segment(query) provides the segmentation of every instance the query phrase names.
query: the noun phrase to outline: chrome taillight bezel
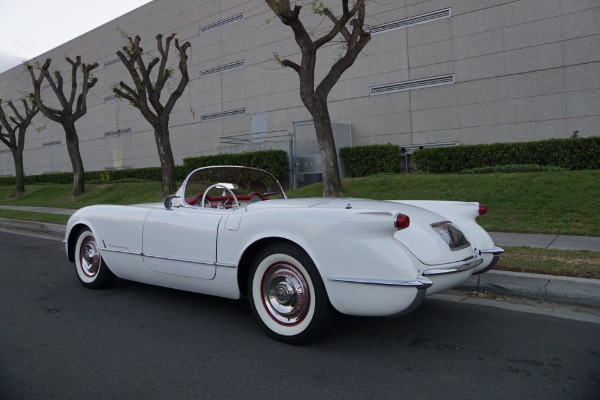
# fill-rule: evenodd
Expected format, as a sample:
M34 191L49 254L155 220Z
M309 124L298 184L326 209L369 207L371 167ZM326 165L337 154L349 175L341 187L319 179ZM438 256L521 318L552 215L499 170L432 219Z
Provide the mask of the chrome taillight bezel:
M457 251L469 247L470 243L459 228L449 221L443 221L429 225L432 227L432 228L442 239L449 247L453 251Z

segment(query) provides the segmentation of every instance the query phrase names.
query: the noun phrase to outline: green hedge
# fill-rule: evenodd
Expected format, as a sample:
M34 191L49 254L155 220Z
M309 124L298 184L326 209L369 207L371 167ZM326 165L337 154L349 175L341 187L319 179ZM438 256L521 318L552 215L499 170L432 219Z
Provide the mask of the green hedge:
M289 164L286 152L281 149L254 152L185 158L183 165L176 166L177 180L183 181L189 172L196 168L213 165L240 165L264 169L275 175L283 183L289 180ZM160 167L117 170L91 171L85 171L85 182L112 182L132 180L162 181L162 172ZM53 173L48 174L25 176L26 185L37 184L71 184L73 180L73 173ZM0 177L0 185L15 185L15 176L10 177Z
M266 170L273 174L281 183L289 181L289 163L287 153L283 150L265 150L255 152L237 153L185 158L183 161L185 169L189 172L194 169L206 166L217 165L234 165L252 167Z
M359 177L372 175L380 173L394 173L398 172L398 145L385 144L383 145L373 145L350 147L341 148L340 153L345 165L348 176L355 177Z
M503 143L492 144L420 149L413 154L413 159L418 170L430 173L458 173L468 169L511 164L537 164L545 166L557 166L571 170L600 169L600 137L588 137L586 138L554 139L531 142Z

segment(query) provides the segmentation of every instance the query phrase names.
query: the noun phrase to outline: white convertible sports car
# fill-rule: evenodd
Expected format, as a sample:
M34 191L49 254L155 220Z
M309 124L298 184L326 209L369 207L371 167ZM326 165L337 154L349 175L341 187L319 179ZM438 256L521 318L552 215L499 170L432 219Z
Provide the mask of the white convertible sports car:
M279 182L269 172L245 167L218 166L198 169L190 173L177 193L161 203L124 206L98 205L82 208L72 215L66 228L65 247L69 260L74 262L78 278L85 287L97 289L109 286L116 277L144 283L235 299L247 296L258 323L269 335L280 341L296 344L309 342L325 334L330 327L334 311L357 316L399 316L415 310L426 296L458 286L473 274L483 273L493 267L503 251L475 221L478 216L486 213L486 207L478 203L435 201L379 201L350 198L287 198Z

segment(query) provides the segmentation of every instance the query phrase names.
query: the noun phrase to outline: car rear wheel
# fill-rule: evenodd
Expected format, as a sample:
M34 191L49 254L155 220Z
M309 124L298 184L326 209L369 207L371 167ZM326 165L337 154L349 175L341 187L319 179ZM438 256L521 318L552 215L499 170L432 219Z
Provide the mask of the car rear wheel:
M283 342L293 344L304 344L315 340L325 335L331 327L333 322L333 309L330 303L322 280L318 271L310 257L301 249L294 245L286 243L277 243L269 246L260 251L253 263L248 284L249 301L253 312L260 326L272 337Z
M107 287L115 280L115 276L110 270L103 260L100 253L96 240L89 229L84 229L79 233L76 244L75 251L75 266L78 278L81 284L85 287L93 289L99 289Z

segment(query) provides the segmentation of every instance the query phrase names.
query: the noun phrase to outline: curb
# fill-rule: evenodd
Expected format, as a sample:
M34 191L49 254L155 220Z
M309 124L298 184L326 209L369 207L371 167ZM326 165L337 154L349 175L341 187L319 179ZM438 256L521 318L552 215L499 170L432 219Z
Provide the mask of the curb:
M64 238L65 231L66 227L65 225L45 223L31 221L27 221L8 219L0 218L0 228L9 230L26 231L26 232L39 233L54 236L61 239Z
M594 306L600 306L600 280L526 273L517 273L492 270L480 275L472 276L458 288L464 290L488 291L494 293L532 298L537 299L571 303Z
M518 273L492 270L484 274L472 276L456 289L463 290L485 291L500 294L525 297L534 299L555 301L592 306L600 306L600 280L526 273ZM23 231L34 233L43 233L59 240L64 239L65 225L16 220L0 218L0 229Z

